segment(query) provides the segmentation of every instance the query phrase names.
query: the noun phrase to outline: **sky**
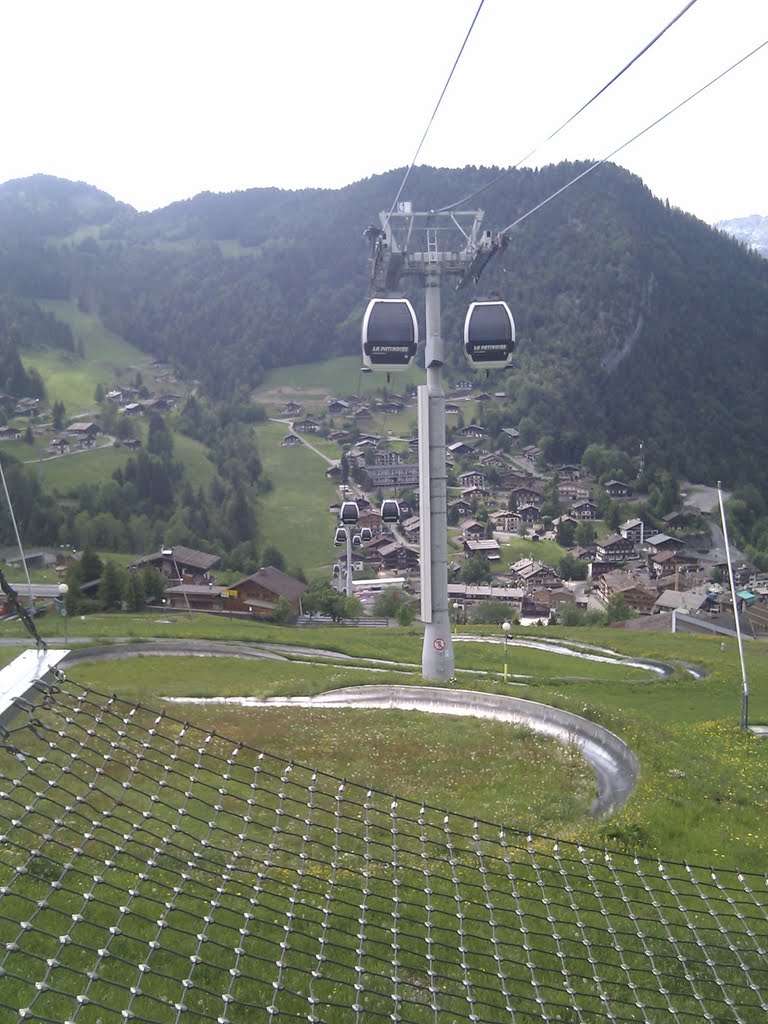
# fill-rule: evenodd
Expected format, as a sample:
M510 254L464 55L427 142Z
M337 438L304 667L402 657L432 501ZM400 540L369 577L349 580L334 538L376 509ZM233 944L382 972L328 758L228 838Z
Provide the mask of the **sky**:
M65 0L5 0L0 9L0 30L4 44L0 72L3 103L0 182L41 172L88 183L141 210L155 209L204 191L223 192L259 187L334 189L412 162L481 0ZM548 143L547 138L615 75L685 7L688 0L485 0L416 162L446 167L514 165L533 150L522 166L541 166L567 159L601 160L768 38L768 0L697 0L669 31L584 113ZM709 221L768 213L768 134L765 128L768 46L611 159L640 176L657 197Z

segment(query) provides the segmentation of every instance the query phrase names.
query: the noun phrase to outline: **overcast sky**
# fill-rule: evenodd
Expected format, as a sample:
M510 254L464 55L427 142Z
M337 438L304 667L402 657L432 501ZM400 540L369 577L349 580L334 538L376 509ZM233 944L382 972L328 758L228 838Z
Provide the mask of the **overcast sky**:
M262 186L336 188L411 162L480 0L65 0L6 0L0 8L3 54L0 66L3 106L0 181L40 172L87 182L144 211L205 191L224 192ZM526 166L605 156L768 38L768 0L699 0L624 77L551 143L543 141L636 54L686 5L680 0L486 0L417 162L437 166L510 166L537 146ZM642 177L654 194L708 221L768 212L768 137L765 112L768 78L768 46L613 159Z

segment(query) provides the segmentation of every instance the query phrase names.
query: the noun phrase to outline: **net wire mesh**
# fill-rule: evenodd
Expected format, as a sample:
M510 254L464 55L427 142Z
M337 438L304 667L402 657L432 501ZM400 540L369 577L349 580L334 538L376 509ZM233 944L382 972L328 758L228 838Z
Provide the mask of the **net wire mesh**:
M38 681L9 728L0 727L0 1022L24 1020L88 1023L125 1020L152 1022L208 1021L469 1022L763 1022L768 1012L768 926L765 877L650 859L568 843L408 801L273 756L148 708L98 693L62 676L52 686Z

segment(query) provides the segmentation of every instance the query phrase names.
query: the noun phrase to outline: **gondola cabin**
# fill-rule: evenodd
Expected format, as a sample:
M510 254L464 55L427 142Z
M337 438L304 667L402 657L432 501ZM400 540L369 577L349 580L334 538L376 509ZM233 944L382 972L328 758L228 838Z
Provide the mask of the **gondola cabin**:
M369 303L364 316L362 330L362 351L364 368L372 370L397 371L407 370L414 360L418 339L418 327L415 313L408 299L372 299Z
M353 526L358 522L359 516L359 508L355 501L346 501L342 503L340 511L340 519L342 523L347 526Z
M473 367L479 369L504 369L510 365L515 345L515 330L513 318L507 304L502 301L482 301L471 304L465 317L463 347L466 360Z
M395 499L386 499L382 502L381 509L381 518L384 523L395 523L399 522L400 516L400 511L398 503Z
M370 527L363 527L360 532L360 538L362 542L366 542L372 540L372 531Z
M346 531L340 527L336 529L334 536L334 544L338 546L344 544L346 539Z

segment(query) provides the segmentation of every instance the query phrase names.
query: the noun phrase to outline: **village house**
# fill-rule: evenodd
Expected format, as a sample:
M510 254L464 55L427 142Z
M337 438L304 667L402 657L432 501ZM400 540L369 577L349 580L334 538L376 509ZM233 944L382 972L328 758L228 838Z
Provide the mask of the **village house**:
M290 401L283 406L279 413L280 416L286 418L292 418L301 414L303 410L303 406L297 402Z
M635 555L635 548L632 541L620 534L612 534L596 541L596 561L617 563L626 561Z
M472 456L475 452L475 448L461 441L455 442L447 446L447 452L453 456Z
M464 553L468 558L480 553L490 561L499 561L501 558L501 550L498 542L494 539L465 539L463 545Z
M604 489L611 498L623 498L629 496L631 493L631 488L624 482L612 479L605 483Z
M685 546L684 542L678 539L662 533L657 533L650 536L646 537L643 544L644 551L651 557L664 551L678 551Z
M467 519L460 523L460 528L465 539L481 539L485 537L485 528L483 524L474 519Z
M486 436L486 431L482 426L475 424L471 424L460 429L459 432L463 438L481 438Z
M419 470L418 463L401 463L397 464L375 465L367 463L364 467L372 488L377 489L381 488L408 487L418 484L419 476Z
M595 520L597 517L598 509L596 504L589 499L584 499L573 502L569 510L572 515L581 521Z
M445 415L458 415L460 411L459 407L456 403L450 402L445 402Z
M338 415L347 413L349 409L349 403L342 399L330 398L327 401L327 410L332 415Z
M300 445L303 445L303 441L297 434L289 433L282 438L281 446L288 447L292 447Z
M524 459L534 464L541 456L541 450L538 446L531 444L522 448L521 453Z
M595 588L600 597L607 602L612 595L622 595L630 608L639 614L650 614L659 594L648 578L637 573L615 569L601 575L597 580Z
M402 456L398 451L383 449L376 452L374 458L374 464L377 466L391 466L400 464L402 461Z
M163 548L152 554L142 557L128 567L134 569L149 565L155 567L168 579L184 583L207 584L211 580L210 572L220 561L219 556L192 549L182 545Z
M510 533L516 532L520 523L520 517L518 513L510 510L501 510L489 514L489 520L492 524L494 529L501 532Z
M225 593L227 609L235 611L243 610L248 611L256 618L265 619L274 617L281 597L288 602L295 617L301 614L301 597L309 586L272 566L268 566L249 576L245 577L230 585Z
M635 518L626 521L619 526L619 532L623 536L632 541L634 545L638 546L643 543L644 535L644 524L641 519Z
M553 568L541 562L528 558L523 558L511 565L509 570L512 577L529 587L551 583L559 582L559 578Z
M462 498L450 500L447 507L449 514L456 517L458 519L465 518L471 514L472 510L472 506L470 502Z
M463 488L474 487L485 487L487 479L485 473L475 469L463 472L457 476L458 485Z
M580 479L581 467L576 464L564 464L557 469L556 473L560 481L576 481Z
M320 423L309 417L307 417L299 421L294 421L293 426L293 430L308 433L316 433L320 428Z

